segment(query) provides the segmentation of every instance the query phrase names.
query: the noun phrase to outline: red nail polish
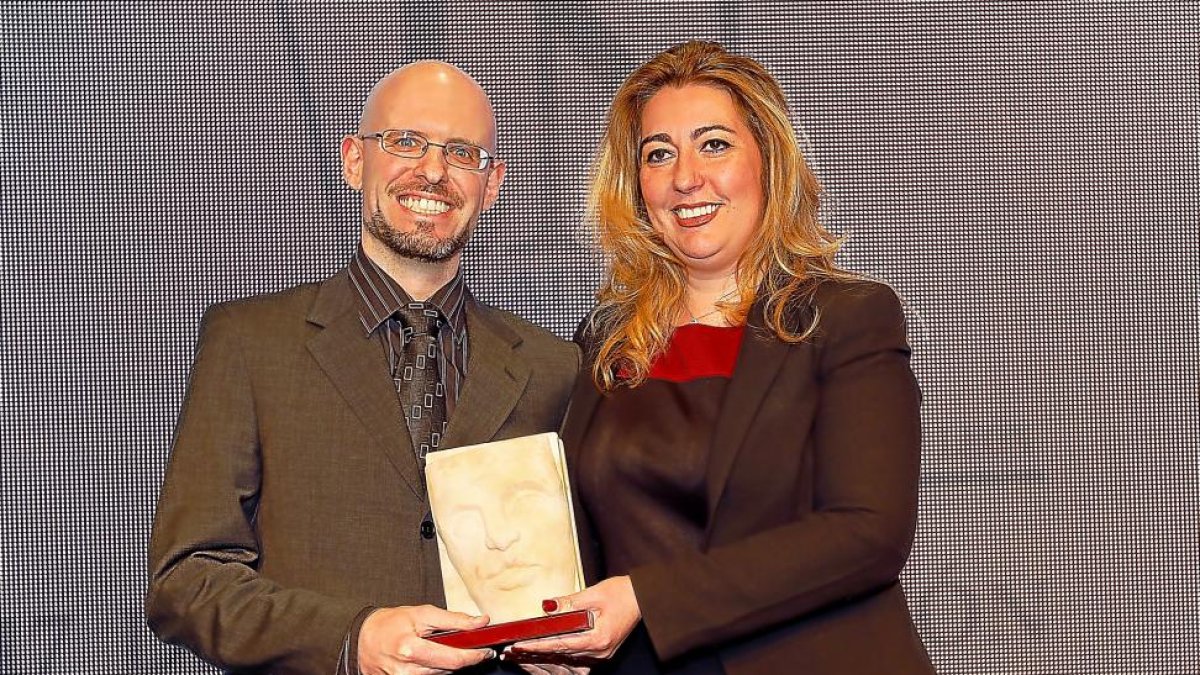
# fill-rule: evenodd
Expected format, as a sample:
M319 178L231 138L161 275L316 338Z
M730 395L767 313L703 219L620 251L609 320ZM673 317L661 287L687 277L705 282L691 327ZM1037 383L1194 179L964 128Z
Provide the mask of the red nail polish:
M542 601L542 608L544 612L549 613L557 611L558 607L558 602L553 599L547 599Z

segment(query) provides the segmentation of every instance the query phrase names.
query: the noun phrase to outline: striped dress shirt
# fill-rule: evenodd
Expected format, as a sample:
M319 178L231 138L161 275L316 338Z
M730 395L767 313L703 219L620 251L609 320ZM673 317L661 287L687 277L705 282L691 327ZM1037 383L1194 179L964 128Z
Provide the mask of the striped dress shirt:
M392 316L400 307L412 301L408 293L373 261L367 256L360 244L349 266L350 283L356 292L359 316L367 339L374 337L379 340L388 358L390 373L395 373L402 365L403 343L401 322ZM446 394L446 421L451 420L465 378L469 346L465 307L469 295L459 270L453 279L434 293L426 302L437 307L447 321L447 326L438 333L439 359L441 366L439 375Z

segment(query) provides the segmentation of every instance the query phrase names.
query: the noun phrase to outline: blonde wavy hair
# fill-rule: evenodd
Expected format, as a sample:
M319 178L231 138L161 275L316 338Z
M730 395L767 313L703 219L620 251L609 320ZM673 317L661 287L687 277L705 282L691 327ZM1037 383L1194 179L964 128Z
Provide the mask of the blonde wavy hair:
M806 313L806 325L789 326L784 311L794 303L810 299L820 280L858 278L836 267L832 258L842 243L817 220L823 188L801 152L783 92L774 78L756 60L730 53L716 42L688 41L660 53L635 70L618 89L607 116L607 127L592 171L588 212L607 262L607 274L597 296L598 306L587 324L594 355L593 377L600 390L608 391L622 385L636 387L644 382L654 359L666 349L685 290L686 270L650 223L639 187L641 111L661 88L705 85L728 91L751 130L762 156L765 203L763 221L738 262L736 280L739 300L717 304L729 324L744 324L758 295L764 296L765 327L782 341L793 343L808 339L820 319L816 312Z

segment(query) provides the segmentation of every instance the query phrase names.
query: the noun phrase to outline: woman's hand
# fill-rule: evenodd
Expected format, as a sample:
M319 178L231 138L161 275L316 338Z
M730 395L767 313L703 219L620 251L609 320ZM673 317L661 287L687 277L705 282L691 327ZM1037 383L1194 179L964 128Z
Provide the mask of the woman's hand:
M579 633L515 643L504 656L514 661L537 664L538 654L559 655L597 659L608 659L620 646L641 619L641 614L630 578L626 575L607 579L575 594L547 600L543 605L548 614L579 610L591 610L594 623L593 629ZM547 662L554 663L556 657L548 655ZM587 672L573 668L570 672Z

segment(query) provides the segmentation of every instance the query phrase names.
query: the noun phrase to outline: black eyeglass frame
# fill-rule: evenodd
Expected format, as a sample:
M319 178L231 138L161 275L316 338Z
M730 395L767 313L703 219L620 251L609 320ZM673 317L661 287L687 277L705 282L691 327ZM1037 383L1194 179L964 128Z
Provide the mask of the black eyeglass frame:
M434 142L417 132L405 129L386 129L382 131L369 134L357 134L356 137L362 140L374 139L378 141L379 146L382 151L391 155L408 159L419 159L424 157L431 145L442 149L444 159L448 165L468 171L482 172L488 169L495 159L494 155L481 146L461 141L452 141L445 143ZM420 153L415 155L402 154L388 149L384 142L386 134L406 134L411 137L421 139L424 143ZM475 168L455 163L449 158L453 155L447 153L448 146L460 146L478 149L481 165Z

